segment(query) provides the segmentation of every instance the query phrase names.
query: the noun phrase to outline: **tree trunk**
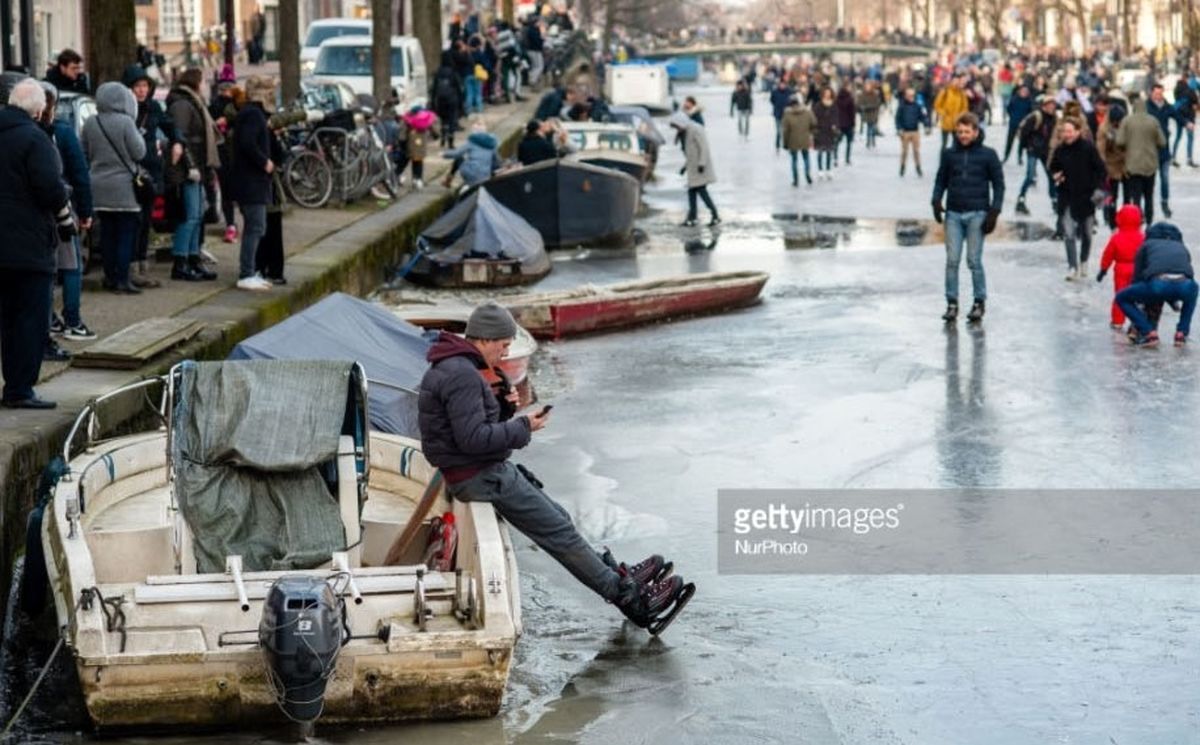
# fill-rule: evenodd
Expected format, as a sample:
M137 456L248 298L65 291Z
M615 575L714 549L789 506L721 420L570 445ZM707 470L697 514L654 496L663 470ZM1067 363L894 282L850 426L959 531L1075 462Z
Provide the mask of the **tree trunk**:
M602 58L611 50L612 43L616 0L605 0L604 11L604 23L601 49L600 54Z
M985 38L983 27L981 20L980 4L980 0L970 0L969 13L973 27L972 31L976 38L981 39Z
M394 8L394 27L396 35L404 35L407 33L405 16L406 4L406 0L396 0Z
M392 33L391 0L371 0L372 24L372 91L378 106L391 99L391 45L390 40Z
M124 69L136 57L135 16L133 0L89 0L86 26L88 55L87 69L93 84L121 79ZM35 67L30 71L36 75L42 72Z
M278 49L282 99L285 105L289 105L298 98L300 91L300 49L298 19L298 0L279 0L278 12L277 51Z
M514 24L515 15L514 0L503 0L502 5L502 17L505 22L511 25Z
M225 28L224 61L227 64L233 65L234 61L235 44L237 36L236 31L236 21L234 9L235 0L223 0L224 4L224 16L223 21Z
M427 75L429 80L440 65L442 48L441 25L442 25L440 0L413 0L412 17L413 34L419 41L423 53ZM409 92L415 98L426 97L427 91Z

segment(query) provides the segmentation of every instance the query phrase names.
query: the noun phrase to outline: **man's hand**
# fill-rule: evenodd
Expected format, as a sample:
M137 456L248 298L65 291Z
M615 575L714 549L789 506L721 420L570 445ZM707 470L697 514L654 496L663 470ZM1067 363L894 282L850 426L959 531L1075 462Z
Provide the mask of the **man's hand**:
M520 408L520 395L518 391L512 388L504 398L512 405L514 410Z
M526 415L530 425L531 432L535 432L546 426L550 413L543 410L534 414Z
M187 173L187 179L194 183L199 183L201 180L201 175L200 170L195 168L190 168Z
M82 218L78 222L80 229L85 230L90 230L93 224L93 218Z
M931 202L934 218L938 224L942 224L944 211L940 202L935 200L936 201Z
M272 174L275 169L275 165L273 161L268 159L264 169L267 174Z
M988 211L983 224L983 233L986 235L990 234L995 230L1000 213L1000 210L993 209Z
M176 165L182 157L184 153L184 149L182 143L174 143L171 150L171 161L172 165Z
M1053 181L1056 185L1060 185L1063 183L1065 176L1063 172L1059 171L1052 174Z

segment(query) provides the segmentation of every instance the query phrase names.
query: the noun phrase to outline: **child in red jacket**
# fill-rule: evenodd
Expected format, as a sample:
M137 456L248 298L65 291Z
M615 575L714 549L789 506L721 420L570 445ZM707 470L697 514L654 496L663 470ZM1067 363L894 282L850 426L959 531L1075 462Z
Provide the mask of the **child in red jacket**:
M1122 290L1131 283L1134 272L1134 261L1136 253L1144 241L1144 234L1141 228L1142 222L1142 213L1139 207L1133 204L1127 204L1118 211L1116 218L1117 231L1110 238L1103 252L1097 281L1101 282L1111 266L1115 264L1114 275L1114 295ZM1113 302L1111 312L1111 327L1115 330L1122 330L1125 316L1117 304Z

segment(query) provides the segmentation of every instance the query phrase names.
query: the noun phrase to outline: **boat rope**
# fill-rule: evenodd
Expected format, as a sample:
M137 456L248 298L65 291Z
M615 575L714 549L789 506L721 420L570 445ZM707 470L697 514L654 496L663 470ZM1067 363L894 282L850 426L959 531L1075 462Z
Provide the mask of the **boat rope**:
M60 636L49 658L41 670L33 685L4 729L0 734L0 742L5 741L27 706L40 686L53 662L64 644L64 638Z
M126 622L126 617L121 606L124 600L123 596L105 598L97 586L92 586L81 591L81 598L80 603L85 610L90 610L93 596L100 600L100 608L106 620L106 630L110 633L120 633L120 654L126 651L127 634L125 626Z
M66 627L62 627L57 642L46 662L43 666L33 684L21 703L0 734L0 742L6 741L12 730L43 681L46 675L65 643L66 637ZM74 608L72 614L78 611L85 603L85 595L88 591L84 590Z

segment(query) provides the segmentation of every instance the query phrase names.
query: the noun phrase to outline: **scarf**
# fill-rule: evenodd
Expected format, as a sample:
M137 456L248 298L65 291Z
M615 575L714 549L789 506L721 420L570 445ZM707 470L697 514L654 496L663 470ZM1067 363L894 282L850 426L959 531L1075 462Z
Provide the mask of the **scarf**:
M211 116L198 94L185 85L180 85L176 89L184 94L189 98L195 109L201 116L204 123L204 143L205 161L204 166L210 168L217 168L221 165L218 150L218 145L223 144L223 138Z

